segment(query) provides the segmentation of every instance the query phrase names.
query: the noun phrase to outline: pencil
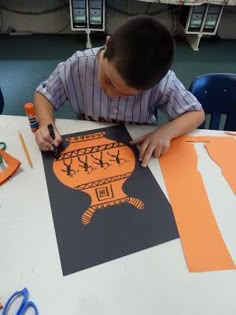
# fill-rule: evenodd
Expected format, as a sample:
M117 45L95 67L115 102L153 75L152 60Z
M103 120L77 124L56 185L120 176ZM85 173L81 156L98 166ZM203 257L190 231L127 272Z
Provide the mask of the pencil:
M31 168L33 168L33 164L31 158L29 154L29 152L25 143L22 133L19 131L18 133L22 146L28 162Z

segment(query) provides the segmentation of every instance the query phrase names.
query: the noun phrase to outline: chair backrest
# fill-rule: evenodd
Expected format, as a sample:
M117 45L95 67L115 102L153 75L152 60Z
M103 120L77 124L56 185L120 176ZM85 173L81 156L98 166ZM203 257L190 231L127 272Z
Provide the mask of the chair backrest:
M0 115L2 113L4 106L4 102L3 95L0 87Z
M212 74L209 74L198 76L194 78L189 89L196 97L202 105L205 113L210 115L210 129L219 129L222 122L222 115L226 116L225 117L225 123L223 127L224 130L236 130L236 74L230 73L216 73ZM204 128L206 123L203 123L199 128Z

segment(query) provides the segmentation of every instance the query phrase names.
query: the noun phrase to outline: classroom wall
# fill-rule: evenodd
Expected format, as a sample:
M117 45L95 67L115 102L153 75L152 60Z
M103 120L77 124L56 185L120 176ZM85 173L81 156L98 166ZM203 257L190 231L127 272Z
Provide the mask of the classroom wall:
M69 6L64 9L56 11L51 13L39 15L26 15L14 13L1 9L1 5L11 9L22 11L27 11L38 12L43 11L63 5L66 2L63 0L36 0L38 1L23 0L19 1L15 0L0 0L0 8L2 15L2 31L7 32L14 30L18 32L48 33L57 33L62 31L66 33L70 31L70 27ZM0 17L0 26L1 24L1 15ZM63 29L66 26L64 30Z
M218 34L221 38L230 39L236 39L236 29L235 25L236 19L236 7L234 6L230 6L232 7L227 7L224 9L220 24L219 25Z
M70 21L68 1L62 0L40 0L36 1L24 0L19 1L15 0L1 0L0 5L0 30L7 33L12 32L22 33L26 32L39 33L61 33L69 34L73 33L70 29ZM172 15L173 9L177 15L180 8L179 6L171 6L155 3L147 3L134 0L107 0L106 21L106 30L109 34L118 25L125 21L128 17L127 12L130 16L141 13L151 14L157 17L163 24L167 26L169 30L176 31L178 26L177 19ZM221 38L234 39L236 38L235 18L236 18L236 7L225 7L219 27L218 34ZM1 5L14 10L38 12L65 5L63 9L52 12L39 15L25 15L15 13L1 9Z

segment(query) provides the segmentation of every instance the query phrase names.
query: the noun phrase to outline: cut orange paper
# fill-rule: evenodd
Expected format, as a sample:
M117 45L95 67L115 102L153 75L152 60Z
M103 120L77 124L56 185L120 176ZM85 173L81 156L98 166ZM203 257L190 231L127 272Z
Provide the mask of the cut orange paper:
M236 140L232 137L218 137L216 142L215 140L205 144L207 150L209 155L217 164L222 170L222 173L225 178L231 187L231 188L235 195L236 195L236 166L235 168L236 162Z
M214 217L202 179L201 175L197 169L197 156L194 146L192 142L201 142L210 141L214 138L214 142L217 137L192 137L183 136L172 141L169 151L165 155L160 157L159 160L164 178L170 201L174 214L189 271L195 272L232 269L236 267L233 261L222 237ZM204 143L208 146L209 142ZM219 146L218 151L222 150Z
M214 162L221 168L223 176L224 176L231 188L235 195L236 193L236 168L235 164L236 158L236 141L235 137L209 137L204 136L200 137L188 137L187 141L196 142L204 142L206 148L209 155Z
M0 153L7 164L8 164L6 168L2 171L0 171L0 185L1 185L10 177L14 174L19 167L21 163L21 162L9 154L5 151L4 150L0 150Z

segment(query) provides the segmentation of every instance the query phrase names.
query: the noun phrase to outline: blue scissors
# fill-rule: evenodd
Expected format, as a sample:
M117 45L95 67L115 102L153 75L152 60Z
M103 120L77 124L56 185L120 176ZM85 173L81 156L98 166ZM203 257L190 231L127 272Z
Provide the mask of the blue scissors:
M4 164L4 161L2 156L0 153L0 168L3 170L6 168ZM6 150L6 146L7 147L5 142L0 142L0 149L2 150Z
M2 315L12 314L11 311L13 305L17 298L22 298L21 304L19 305L18 309L15 314L16 315L24 315L29 308L30 308L34 309L35 315L40 315L36 306L33 302L28 300L29 298L29 292L26 287L23 290L19 291L17 291L14 293L12 295L8 300L4 306Z

